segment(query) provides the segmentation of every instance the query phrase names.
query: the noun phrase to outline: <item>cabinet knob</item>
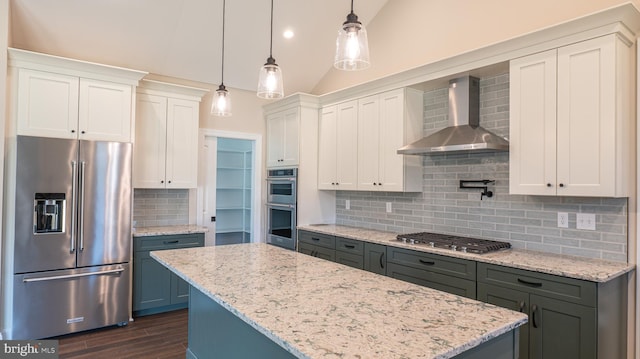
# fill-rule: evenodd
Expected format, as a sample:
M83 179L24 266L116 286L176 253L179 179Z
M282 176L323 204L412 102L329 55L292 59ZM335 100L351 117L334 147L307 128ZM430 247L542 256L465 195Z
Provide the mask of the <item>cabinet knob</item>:
M171 181L171 180L169 180L168 182L170 185Z
M164 184L164 180L161 180L160 183L163 184Z
M81 130L81 134L85 134L85 133L84 129L82 132Z
M559 187L564 187L564 185L565 184L561 183L560 182Z
M374 182L373 181L373 185L376 186L378 184Z
M552 187L552 184L551 183L547 183L546 186L548 187Z
M382 184L383 183L379 183L377 184L381 186Z
M71 133L75 133L76 131L72 129L71 132Z
M338 181L337 183L336 181L336 185L339 185Z
M330 184L334 185L337 183L333 182Z

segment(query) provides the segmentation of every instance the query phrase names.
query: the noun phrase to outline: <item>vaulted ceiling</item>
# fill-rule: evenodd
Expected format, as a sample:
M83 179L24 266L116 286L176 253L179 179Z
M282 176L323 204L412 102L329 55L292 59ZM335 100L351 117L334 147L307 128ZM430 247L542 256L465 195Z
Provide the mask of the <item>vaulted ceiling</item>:
M11 46L43 53L147 71L156 74L215 84L219 84L221 79L222 19L222 0L11 0ZM315 84L331 69L338 29L350 10L350 0L274 0L273 56L282 69L284 75L285 95L297 92L311 92ZM270 9L271 2L267 0L226 0L224 82L226 86L254 91L256 87L259 70L269 55ZM354 11L365 25L371 21L388 0L362 0L354 2ZM283 32L289 28L296 34L290 39L284 39Z

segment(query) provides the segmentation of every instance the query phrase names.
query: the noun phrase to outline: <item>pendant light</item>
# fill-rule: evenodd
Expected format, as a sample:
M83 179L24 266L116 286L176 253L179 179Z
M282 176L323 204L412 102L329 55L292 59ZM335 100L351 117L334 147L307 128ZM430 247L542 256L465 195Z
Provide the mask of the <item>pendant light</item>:
M224 84L224 56L225 22L226 0L223 0L222 27L222 50L221 73L221 83L215 93L213 99L211 110L212 115L227 117L225 116L231 116L231 99L229 91L226 88Z
M334 67L341 70L361 70L369 67L370 63L369 58L369 53L367 35L365 28L358 19L357 15L353 11L353 0L351 2L351 12L347 15L347 19L340 28L336 42L336 51L334 63Z
M271 0L271 16L270 49L269 56L266 63L264 65L260 70L257 92L257 97L268 99L275 99L284 97L283 87L282 72L272 56L273 25L273 0Z

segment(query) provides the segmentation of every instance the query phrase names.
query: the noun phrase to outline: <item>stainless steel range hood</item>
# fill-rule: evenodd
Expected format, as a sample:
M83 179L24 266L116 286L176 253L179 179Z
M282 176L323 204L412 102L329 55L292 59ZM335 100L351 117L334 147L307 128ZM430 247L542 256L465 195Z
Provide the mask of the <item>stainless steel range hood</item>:
M426 155L447 152L459 152L505 151L509 149L508 141L501 137L479 126L479 78L467 76L449 81L449 126L397 150L397 154L418 155Z

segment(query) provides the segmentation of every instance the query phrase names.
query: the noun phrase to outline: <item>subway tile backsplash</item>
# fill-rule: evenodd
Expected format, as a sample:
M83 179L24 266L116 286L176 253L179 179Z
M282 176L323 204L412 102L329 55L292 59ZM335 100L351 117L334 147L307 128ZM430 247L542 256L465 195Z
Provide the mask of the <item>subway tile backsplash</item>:
M169 225L184 225L189 223L189 193L187 189L134 189L134 209L133 218L136 223L136 227L166 226Z
M426 231L508 241L513 247L534 250L627 262L627 198L561 197L509 195L509 153L475 153L471 154L440 154L423 157L423 193L337 191L337 224L347 225L403 233ZM497 75L480 80L481 126L501 136L509 136L509 83L508 74ZM448 109L448 90L444 88L424 93L424 128L425 134L446 126ZM493 197L480 199L480 190L459 189L459 179L491 179L497 182L488 186L494 193ZM576 213L596 213L596 231L576 229ZM557 212L569 212L569 228L557 228ZM386 202L392 202L392 213L386 213ZM350 199L350 209L346 211L344 202Z

